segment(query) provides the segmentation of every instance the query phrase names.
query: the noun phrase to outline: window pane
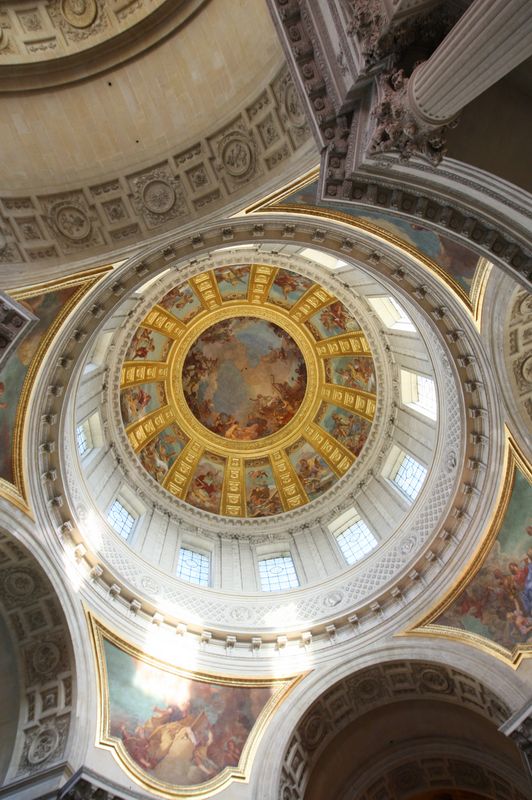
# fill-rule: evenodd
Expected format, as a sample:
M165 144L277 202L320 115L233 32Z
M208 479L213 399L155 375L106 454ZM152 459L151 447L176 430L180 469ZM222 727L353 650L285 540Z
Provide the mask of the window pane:
M436 394L434 381L430 378L421 375L417 375L416 378L418 396L416 405L431 418L436 419L437 414L436 405Z
M407 314L401 305L392 297L390 297L390 301L395 311L397 316L392 326L394 328L406 330L415 331L415 327Z
M359 520L337 536L336 538L343 555L348 564L352 564L360 560L377 546L377 540L363 521Z
M189 582L204 586L209 586L210 570L210 560L208 556L185 548L180 548L180 552L177 572L177 576Z
M398 302L392 296L378 296L376 297L367 297L368 301L382 321L388 328L393 329L414 332L416 329L406 312Z
M78 451L81 457L89 450L92 449L92 441L90 433L90 429L88 423L84 422L76 427L76 436Z
M412 500L417 496L420 490L427 473L427 469L413 459L410 455L405 455L397 470L396 474L393 476L392 480L405 495Z
M114 530L124 538L127 540L134 527L135 519L124 507L119 500L115 499L108 513L107 518Z
M285 590L298 587L299 583L293 562L290 556L281 555L272 558L259 560L259 572L262 591L276 591Z

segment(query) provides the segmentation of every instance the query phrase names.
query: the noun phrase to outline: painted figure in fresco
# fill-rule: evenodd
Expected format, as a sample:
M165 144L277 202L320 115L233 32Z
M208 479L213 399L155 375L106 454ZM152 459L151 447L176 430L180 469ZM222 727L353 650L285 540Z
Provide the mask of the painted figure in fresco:
M216 274L220 277L221 281L224 281L228 283L232 286L236 286L240 283L245 284L248 271L248 267L243 267L239 268L233 267L224 267L216 269Z
M200 733L196 740L196 745L193 752L192 759L193 762L207 778L213 777L219 770L219 766L208 756L208 751L214 740L212 729L208 728Z
M254 724L275 690L270 686L244 686L216 684L210 681L184 677L137 658L104 638L104 647L109 687L109 733L125 750L136 764L155 778L172 786L189 786L201 784L218 774L226 767L238 765L242 753Z
M289 294L295 291L297 291L300 283L299 277L295 274L284 271L280 271L276 277L275 284L281 288L284 297L287 301L289 298Z
M222 485L222 480L221 473L207 464L201 466L200 462L200 466L190 485L187 497L187 501L200 508L210 511L217 511L220 503L220 496Z
M132 359L146 359L149 353L155 351L155 345L153 339L152 332L145 328L139 328L135 333L132 339L128 353L128 357Z
M162 482L169 469L167 453L161 452L161 445L158 440L151 442L142 449L141 457L143 465L148 472L153 475L158 482Z
M341 440L346 441L352 433L355 422L353 418L349 419L349 418L338 413L333 413L331 417L334 423L332 434L333 437Z
M367 440L368 430L368 422L357 416L352 414L344 415L334 411L331 415L332 426L331 435L349 449L354 455L358 456Z
M208 765L207 750L212 741L212 732L209 727L206 715L202 712L195 716L190 713L190 700L178 704L169 705L166 709L155 706L152 716L146 723L137 727L134 733L129 733L125 725L121 727L122 740L126 749L133 759L146 769L153 770L167 756L177 743L186 739L193 745L191 760L209 777L220 769L213 761ZM184 748L180 748L181 754Z
M475 578L453 605L440 617L443 624L457 626L489 637L509 648L518 643L524 643L532 641L532 548L528 549L526 554L520 558L509 559L502 553L498 542L496 542L485 563Z
M122 392L122 405L127 421L132 421L140 417L143 411L149 404L152 398L153 397L141 387L127 391Z
M343 331L347 331L350 323L353 323L344 306L341 302L337 301L324 308L320 315L320 318L324 328L328 331L333 331L336 327L341 329Z
M368 358L360 358L358 359L353 359L347 362L344 367L336 368L335 371L343 380L344 385L351 388L359 388L371 392L375 392L375 378L372 361Z
M323 481L326 477L329 481L331 477L328 471L321 462L316 454L311 456L303 457L298 460L297 472L307 492L314 493L319 491Z
M248 473L252 488L249 492L247 502L249 516L256 517L271 515L278 513L282 510L281 503L278 491L271 475L264 469L258 468Z
M318 456L314 455L315 456L303 457L298 460L298 471L299 475L306 479L316 478L322 470Z
M238 420L231 419L230 423L226 429L224 434L225 438L235 440L245 440L249 441L257 439L260 436L259 431L261 426L259 421L251 421L244 426L239 425Z
M181 309L193 302L193 297L191 291L189 290L176 287L169 292L165 296L158 304L167 310L176 309Z
M303 400L306 389L306 365L297 345L287 333L273 323L247 318L234 318L217 323L202 334L188 352L182 371L183 389L189 408L199 421L211 431L230 440L251 441L272 434L291 420Z
M227 342L228 343L234 341L233 329L233 320L229 319L220 322L203 333L201 339L204 344L218 344Z
M207 377L216 367L218 362L217 358L208 358L196 348L192 348L189 353L183 368L182 377L183 387L186 394L195 395L199 388L201 381Z
M507 620L510 625L510 629L508 633L511 638L517 637L527 641L529 635L532 631L532 619L530 616L526 616L521 612L516 610L516 611L507 613Z
M527 554L523 559L523 563L526 567L526 574L523 575L523 587L521 595L523 607L526 613L532 615L532 548L528 548Z

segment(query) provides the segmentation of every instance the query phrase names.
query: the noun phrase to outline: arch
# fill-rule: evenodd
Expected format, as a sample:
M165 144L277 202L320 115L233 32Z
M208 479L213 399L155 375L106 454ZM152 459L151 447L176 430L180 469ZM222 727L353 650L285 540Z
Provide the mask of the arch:
M11 532L20 525L2 512L0 520L0 638L2 649L3 668L11 664L15 669L12 674L3 670L2 697L4 702L8 691L12 693L7 706L2 702L3 715L1 733L3 745L10 743L12 747L3 747L0 779L5 786L11 786L41 773L54 774L59 784L68 773L67 761L75 748L79 734L74 725L78 702L77 675L73 641L65 613L68 606L63 597L63 586L59 591L53 584L56 570L45 568L27 546L30 542L21 542L26 536Z
M265 754L276 742L278 747L285 747L282 762L276 769L259 767L254 775L256 793L291 800L303 799L309 777L320 754L346 726L367 714L389 705L420 699L466 709L488 722L494 731L529 699L529 691L512 670L485 654L451 642L435 642L427 639L422 642L403 640L393 645L385 643L357 658L357 670L347 656L330 670L319 669L296 690L292 706L276 728L274 736L265 736L260 748ZM482 681L474 676L482 675Z

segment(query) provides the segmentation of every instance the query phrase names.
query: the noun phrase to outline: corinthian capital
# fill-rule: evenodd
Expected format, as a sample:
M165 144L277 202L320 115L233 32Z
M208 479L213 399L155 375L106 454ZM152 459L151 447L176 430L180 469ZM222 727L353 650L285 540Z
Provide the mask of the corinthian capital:
M381 0L344 0L343 4L347 12L348 22L346 31L349 35L357 37L360 44L361 51L367 63L378 60L382 55L380 51L380 41L389 21L382 4Z
M398 152L401 161L407 161L413 156L421 156L435 166L439 164L446 153L445 131L456 124L457 119L445 125L433 125L423 119L416 113L409 90L410 79L404 75L403 69L381 74L378 79L378 101L370 112L376 123L368 148L368 155L373 156L379 153Z

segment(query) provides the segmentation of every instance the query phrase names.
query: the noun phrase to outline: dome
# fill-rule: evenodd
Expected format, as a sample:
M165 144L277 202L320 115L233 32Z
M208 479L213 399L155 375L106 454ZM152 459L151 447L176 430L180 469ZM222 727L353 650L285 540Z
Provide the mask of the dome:
M146 471L173 496L211 513L234 517L266 517L295 509L319 498L350 469L366 444L377 403L375 370L369 346L359 323L342 302L318 284L293 271L260 264L230 265L202 272L173 287L150 309L132 337L123 363L120 398L122 419L129 442Z
M212 592L215 605L223 597L225 619L232 628L238 620L267 632L274 614L285 614L286 627L355 610L353 604L368 603L379 583L396 579L417 561L427 540L424 520L429 516L444 523L459 476L461 423L456 378L442 344L415 306L375 269L361 244L357 258L295 241L224 243L207 227L203 249L171 259L157 251L142 263L132 291L126 292L86 345L68 401L74 423L59 448L70 465L67 495L83 545L112 572L115 581L133 582L145 597L167 597L166 610L177 618L197 607L204 592ZM183 587L187 579L175 562L177 553L194 553L210 576L203 588ZM291 559L295 575L272 594L260 572L272 558ZM74 434L83 422L87 435L101 445L97 463L81 455ZM410 382L422 373L427 397L416 405ZM106 376L103 394L95 392L94 379L104 363ZM242 238L249 237L249 222L231 222ZM341 541L345 551L339 559L333 554ZM300 593L297 613L290 595ZM321 575L314 570L317 557L321 563ZM271 563L274 572L287 563ZM120 527L124 519L135 531Z
M0 4L0 91L3 161L0 167L0 519L0 795L7 800L122 800L199 798L225 800L465 800L530 798L532 595L530 427L532 396L529 236L530 198L521 156L526 151L530 3L525 0L303 2L299 0L11 0Z

